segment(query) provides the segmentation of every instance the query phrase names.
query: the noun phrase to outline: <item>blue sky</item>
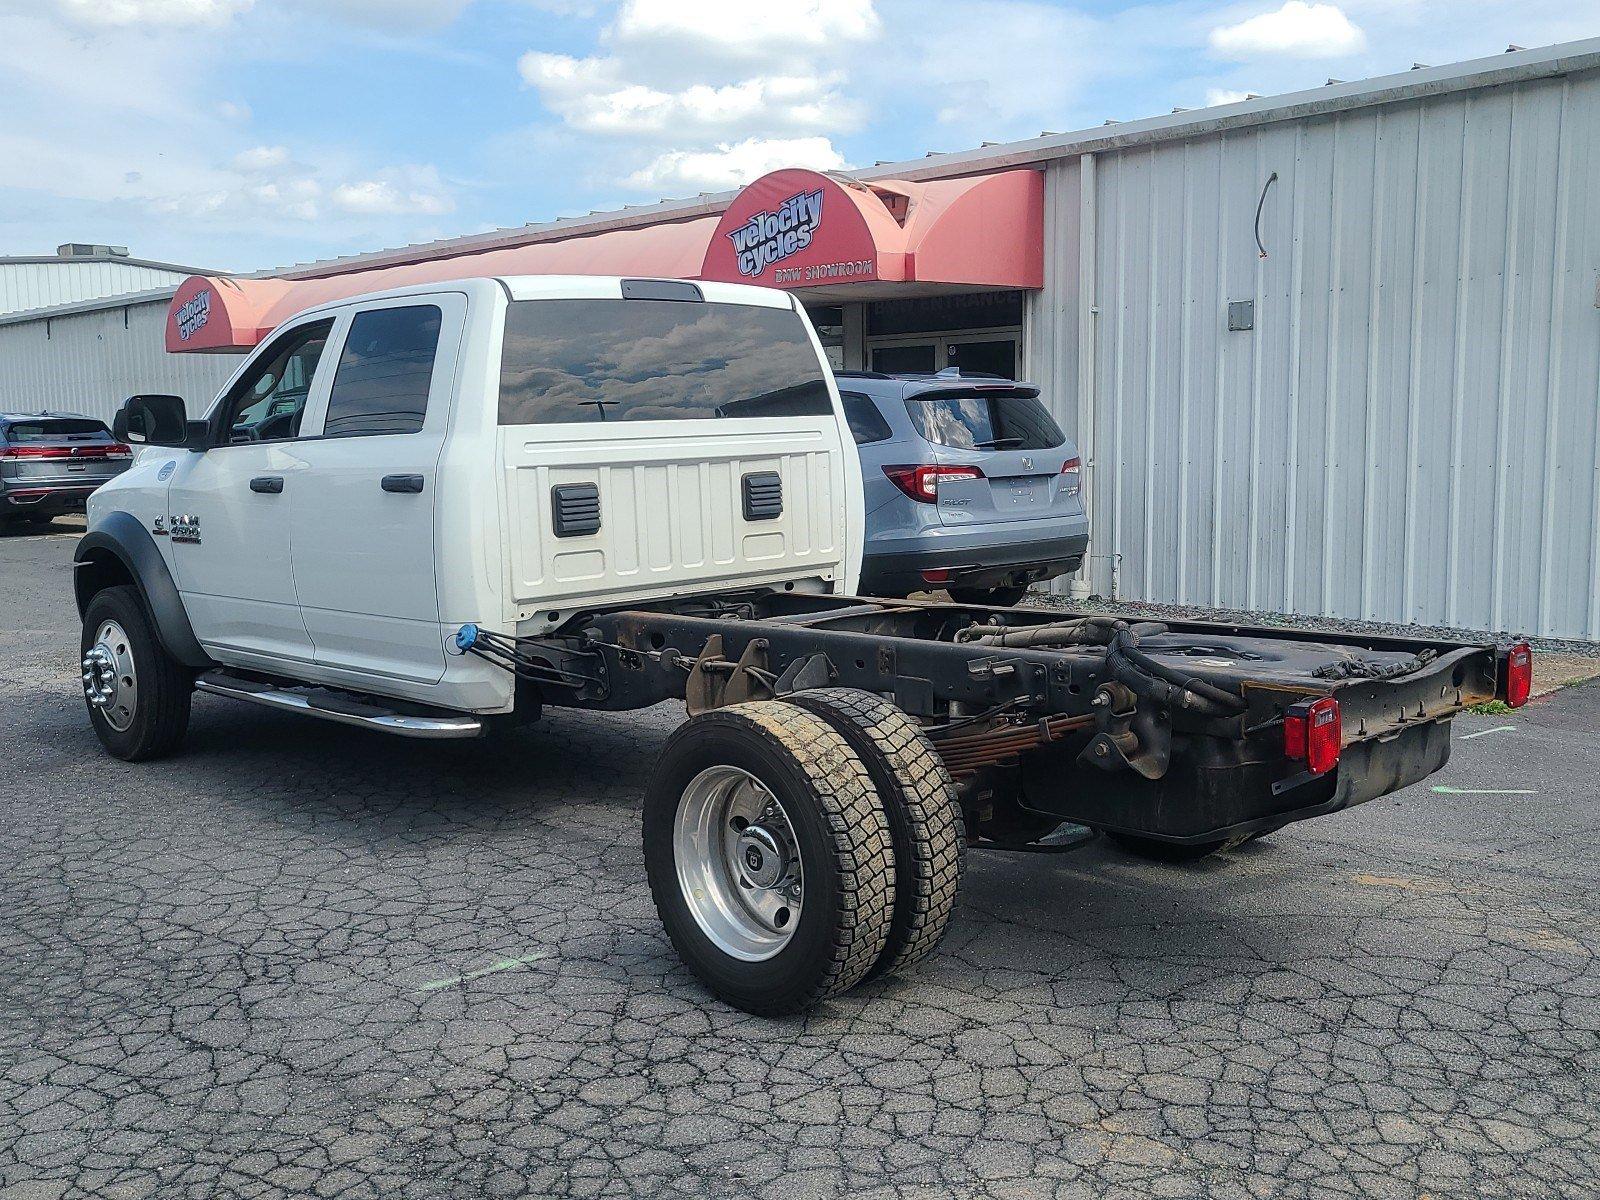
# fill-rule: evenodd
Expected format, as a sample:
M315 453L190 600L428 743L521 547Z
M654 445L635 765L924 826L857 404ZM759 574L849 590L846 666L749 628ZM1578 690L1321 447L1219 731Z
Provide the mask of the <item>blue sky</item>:
M137 255L220 269L258 269L732 186L778 164L844 168L1196 106L1383 73L1600 34L1600 0L1294 0L1048 3L1043 0L697 0L0 0L0 253L47 253L64 240L126 243Z

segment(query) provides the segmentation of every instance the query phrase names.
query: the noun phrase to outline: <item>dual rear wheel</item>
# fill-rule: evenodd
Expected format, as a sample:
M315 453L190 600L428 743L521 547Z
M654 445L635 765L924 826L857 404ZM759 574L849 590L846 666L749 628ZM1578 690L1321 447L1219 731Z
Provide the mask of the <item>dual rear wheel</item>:
M926 737L905 713L874 695L845 689L820 689L791 698L730 706L692 719L669 738L644 803L644 852L651 891L664 926L681 958L709 989L734 1006L763 1016L796 1012L868 978L911 966L932 951L948 927L963 866L964 834L951 780Z

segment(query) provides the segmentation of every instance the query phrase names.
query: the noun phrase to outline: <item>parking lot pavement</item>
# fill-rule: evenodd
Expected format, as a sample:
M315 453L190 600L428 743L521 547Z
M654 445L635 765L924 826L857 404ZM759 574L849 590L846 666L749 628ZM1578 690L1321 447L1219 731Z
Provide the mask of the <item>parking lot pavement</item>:
M68 536L0 538L0 762L0 1197L870 1196L1317 1198L1591 1196L1600 1173L1600 799L1600 687L1566 689L1512 716L1463 718L1455 761L1429 784L1189 868L1137 864L1101 846L1054 858L974 854L960 915L944 947L912 977L867 985L799 1020L758 1020L713 1003L678 965L656 923L642 875L636 802L674 713L561 715L499 745L414 744L200 697L185 754L162 764L124 765L99 754L77 697Z

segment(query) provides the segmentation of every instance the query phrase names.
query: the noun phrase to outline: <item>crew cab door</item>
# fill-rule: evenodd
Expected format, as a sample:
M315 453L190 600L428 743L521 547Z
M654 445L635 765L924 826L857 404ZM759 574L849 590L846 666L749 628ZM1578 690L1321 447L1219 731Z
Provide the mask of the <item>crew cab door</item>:
M783 293L666 281L593 281L590 296L572 294L580 285L567 279L563 295L539 296L520 280L506 316L500 378L499 428L510 551L508 586L518 617L680 593L813 579L841 590L855 583L860 543L860 480L855 448L843 428L827 367L805 319Z
M303 618L319 666L422 683L438 682L445 669L435 564L436 474L445 435L466 304L463 295L453 293L370 301L342 315L329 356L329 383L306 421L313 436L300 447L305 465L290 501L294 574Z
M312 659L312 644L302 618L292 569L290 501L306 470L302 426L308 402L326 385L330 370L325 352L335 321L326 317L290 324L257 351L211 412L209 445L201 452L179 455L168 488L164 532L168 537L176 581L197 638L211 653L261 666Z

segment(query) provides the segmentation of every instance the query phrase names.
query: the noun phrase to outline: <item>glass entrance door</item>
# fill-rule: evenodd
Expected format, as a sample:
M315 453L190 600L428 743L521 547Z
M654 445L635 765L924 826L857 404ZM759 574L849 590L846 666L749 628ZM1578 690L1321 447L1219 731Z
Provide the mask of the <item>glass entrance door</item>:
M1013 331L977 333L966 332L885 339L868 339L870 370L888 373L933 373L948 367L956 367L965 373L979 373L1015 380L1018 367L1019 335Z

